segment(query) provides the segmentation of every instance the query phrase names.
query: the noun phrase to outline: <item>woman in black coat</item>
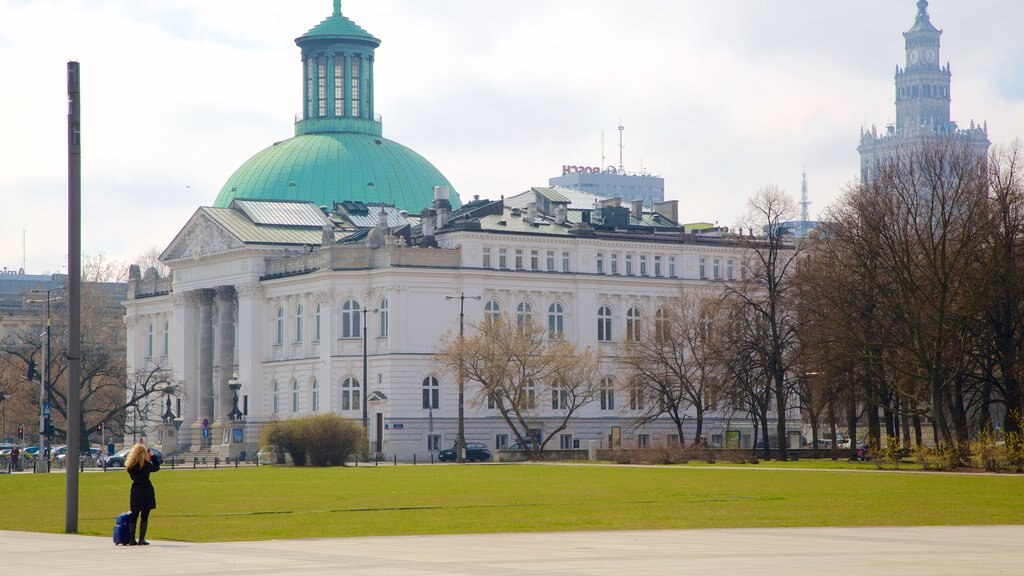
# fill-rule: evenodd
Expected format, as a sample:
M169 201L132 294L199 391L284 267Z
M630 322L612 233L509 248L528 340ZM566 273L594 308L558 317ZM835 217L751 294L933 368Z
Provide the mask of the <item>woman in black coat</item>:
M149 478L151 473L159 470L160 463L143 444L135 444L131 450L125 461L125 467L133 482L130 494L130 538L129 545L148 545L145 536L147 531L149 512L156 507L155 490ZM136 541L136 524L140 517L139 528L139 537Z

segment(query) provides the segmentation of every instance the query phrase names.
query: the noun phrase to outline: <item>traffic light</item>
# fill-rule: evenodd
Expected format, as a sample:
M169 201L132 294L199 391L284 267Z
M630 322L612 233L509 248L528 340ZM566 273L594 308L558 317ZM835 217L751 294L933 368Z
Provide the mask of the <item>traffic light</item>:
M103 424L102 422L98 424L97 428L97 432L101 434L102 434L103 430Z
M20 440L24 438L24 431L23 427L19 426L17 430L17 436Z
M30 381L34 381L36 378L36 364L33 358L28 361L27 374L27 379Z

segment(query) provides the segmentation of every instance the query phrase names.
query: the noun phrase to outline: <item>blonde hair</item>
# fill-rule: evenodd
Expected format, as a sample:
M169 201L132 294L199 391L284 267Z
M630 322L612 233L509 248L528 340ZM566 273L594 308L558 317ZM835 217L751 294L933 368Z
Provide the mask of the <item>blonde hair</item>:
M147 447L143 444L137 443L132 448L125 460L125 468L141 468L145 462L149 460L149 455Z

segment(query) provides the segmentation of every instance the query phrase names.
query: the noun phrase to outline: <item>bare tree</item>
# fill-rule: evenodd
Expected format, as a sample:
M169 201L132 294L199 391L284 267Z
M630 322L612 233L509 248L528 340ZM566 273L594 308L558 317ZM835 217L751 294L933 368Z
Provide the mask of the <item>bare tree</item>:
M936 441L952 440L949 415L957 406L950 403L949 392L964 371L965 350L962 339L970 321L973 285L970 272L976 265L977 256L987 241L989 212L986 187L985 158L976 156L968 147L954 141L938 141L930 145L898 154L879 171L878 178L864 187L858 216L879 247L876 254L889 282L889 289L881 293L904 335L897 340L907 353L901 357L910 361L902 365L909 375L926 383L928 403Z
M471 327L474 333L460 340L457 336L447 335L437 351L437 362L453 373L461 366L466 379L480 385L475 399L496 409L516 439L526 450L529 458L538 458L545 445L557 434L566 428L569 421L579 409L595 400L599 392L596 376L601 362L599 356L589 348L580 350L573 344L561 339L550 339L547 329L537 324L505 316ZM545 414L556 421L554 428L535 445L532 441L530 422ZM545 408L546 398L551 398L550 411Z
M620 381L624 383L626 393L632 396L641 395L643 402L633 402L641 410L635 424L641 426L666 416L674 423L681 444L686 445L683 424L690 407L696 413L694 442L699 442L702 435L705 415L712 409L718 397L723 374L720 360L717 329L719 298L702 298L688 294L681 294L656 311L654 321L641 324L628 330L622 344L618 362L625 375Z
M749 330L743 332L747 339L745 348L753 352L749 357L764 363L762 369L769 380L776 411L776 432L779 459L787 459L786 435L786 415L790 399L790 379L799 322L794 301L796 295L792 277L803 246L802 242L793 238L788 228L799 213L794 199L777 187L767 187L757 192L749 203L749 210L745 223L751 236L743 236L746 262L742 266L743 279L738 283L723 283L727 300L735 306L746 308L750 315Z

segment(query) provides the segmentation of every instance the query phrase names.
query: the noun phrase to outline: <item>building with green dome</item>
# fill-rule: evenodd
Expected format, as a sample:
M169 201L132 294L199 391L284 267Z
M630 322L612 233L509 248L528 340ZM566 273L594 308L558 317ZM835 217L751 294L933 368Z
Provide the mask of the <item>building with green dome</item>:
M382 124L374 104L374 52L381 42L342 14L340 0L335 0L333 13L295 41L301 50L303 73L303 115L295 124L295 136L267 147L242 164L225 183L214 202L214 207L227 208L235 199L304 201L327 207L342 200L392 204L413 214L431 206L435 186L448 187L453 208L461 205L457 192L445 176L425 158L409 148L382 136Z

